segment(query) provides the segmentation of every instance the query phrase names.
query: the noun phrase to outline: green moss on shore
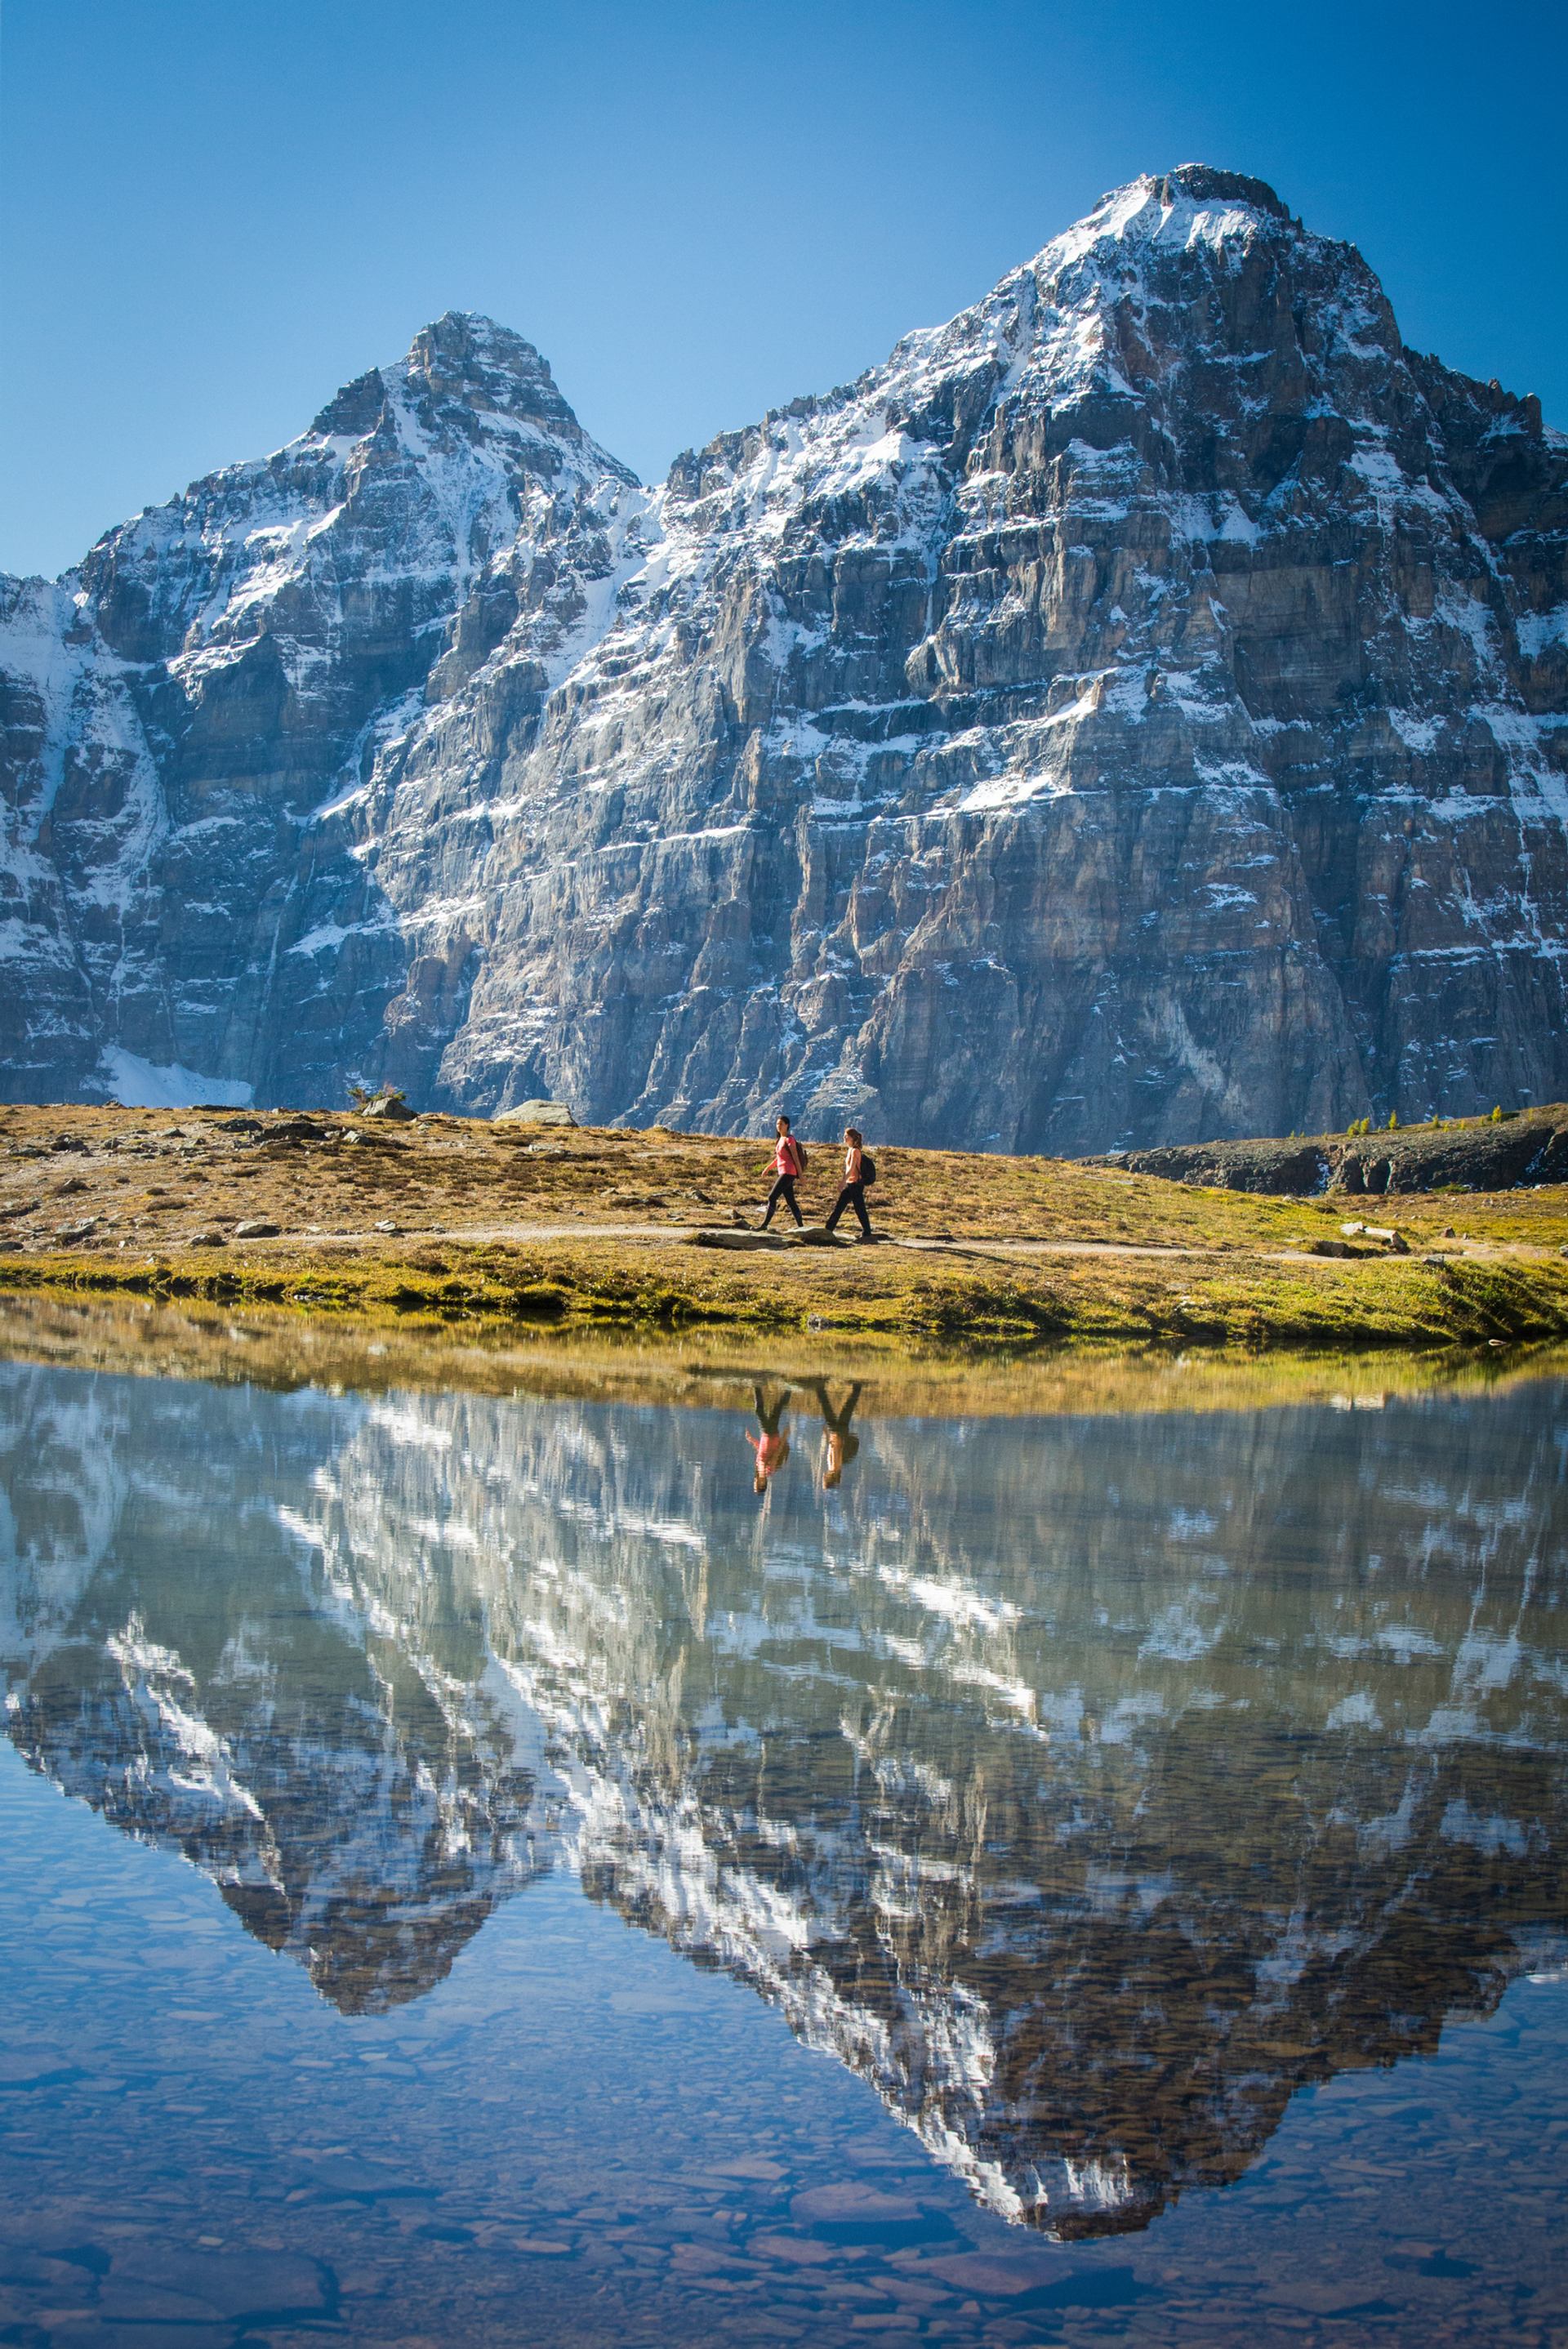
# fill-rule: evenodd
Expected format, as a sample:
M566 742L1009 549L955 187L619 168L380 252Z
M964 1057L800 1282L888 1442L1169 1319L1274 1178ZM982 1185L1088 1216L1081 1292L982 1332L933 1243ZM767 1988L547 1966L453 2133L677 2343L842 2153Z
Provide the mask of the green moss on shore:
M1145 1257L1045 1254L1026 1259L896 1248L733 1255L665 1242L560 1240L525 1246L483 1243L268 1253L214 1248L136 1261L67 1251L0 1257L0 1288L277 1305L315 1315L445 1320L479 1319L571 1327L722 1328L886 1334L950 1344L1027 1344L1068 1340L1318 1348L1539 1342L1568 1335L1568 1263L1551 1260L1387 1257L1303 1263L1240 1249L1185 1257L1168 1265Z
M407 1315L316 1314L287 1307L37 1291L0 1297L0 1349L8 1358L102 1373L384 1392L408 1389L749 1409L755 1384L770 1381L810 1389L817 1381L854 1381L861 1389L859 1418L937 1414L995 1415L1234 1410L1329 1401L1338 1407L1381 1408L1397 1395L1495 1390L1517 1378L1564 1372L1568 1346L1339 1350L1087 1342L954 1345L896 1334L748 1330L741 1327L669 1332L647 1324L546 1327L500 1317L441 1319Z

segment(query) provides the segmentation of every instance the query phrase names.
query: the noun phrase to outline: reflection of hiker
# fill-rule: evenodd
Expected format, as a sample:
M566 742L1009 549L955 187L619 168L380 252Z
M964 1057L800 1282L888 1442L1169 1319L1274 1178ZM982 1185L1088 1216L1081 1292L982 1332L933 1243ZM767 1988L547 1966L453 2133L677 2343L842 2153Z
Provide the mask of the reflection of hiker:
M809 1382L821 1416L823 1432L820 1457L821 1481L825 1490L838 1487L845 1467L853 1461L860 1448L860 1439L851 1432L851 1423L861 1392L861 1381L851 1381L842 1409L832 1408L825 1380Z
M865 1201L865 1186L875 1180L875 1163L863 1149L863 1135L854 1127L846 1127L844 1133L845 1152L843 1181L837 1198L827 1218L825 1228L830 1232L834 1230L846 1207L852 1207L860 1224L861 1239L869 1242L873 1237Z
M807 1154L802 1144L792 1136L789 1118L780 1115L777 1120L774 1158L775 1181L762 1218L761 1228L767 1229L780 1200L787 1206L798 1227L802 1225L802 1216L795 1196L794 1184L806 1169Z
M782 1392L771 1409L766 1404L762 1386L754 1386L755 1407L761 1429L759 1437L746 1430L746 1439L756 1454L754 1490L760 1496L767 1492L769 1479L789 1459L790 1444L779 1426L789 1394Z

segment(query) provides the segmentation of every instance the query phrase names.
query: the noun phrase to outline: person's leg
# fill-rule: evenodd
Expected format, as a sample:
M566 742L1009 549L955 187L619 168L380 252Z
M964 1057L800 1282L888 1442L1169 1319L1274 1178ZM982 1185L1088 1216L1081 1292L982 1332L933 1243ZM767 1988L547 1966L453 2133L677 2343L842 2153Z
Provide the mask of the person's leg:
M825 1228L829 1233L834 1230L851 1197L851 1186L847 1185L841 1186L834 1204L826 1220Z
M798 1228L803 1227L803 1219L795 1194L795 1176L785 1177L784 1189L785 1199Z
M819 1381L820 1409L824 1425L841 1437L848 1435L851 1420L861 1392L862 1381L851 1381L843 1405L838 1410L832 1409L825 1382Z
M853 1206L860 1223L862 1237L867 1239L872 1238L872 1233L865 1201L864 1185L857 1184L850 1187Z
M791 1182L789 1177L781 1175L776 1179L769 1195L762 1219L761 1229L768 1229L780 1197L785 1199L793 1206Z

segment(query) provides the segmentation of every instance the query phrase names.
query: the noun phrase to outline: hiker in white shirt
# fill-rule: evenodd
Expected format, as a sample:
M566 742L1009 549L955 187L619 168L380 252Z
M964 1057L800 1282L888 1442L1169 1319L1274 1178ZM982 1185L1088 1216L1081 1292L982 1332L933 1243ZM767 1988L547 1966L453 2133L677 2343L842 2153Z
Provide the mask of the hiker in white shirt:
M861 1239L870 1241L873 1237L865 1199L866 1182L872 1177L863 1145L863 1136L858 1129L847 1126L844 1132L845 1154L842 1184L834 1205L826 1220L826 1230L832 1232L847 1207L852 1207L861 1226Z

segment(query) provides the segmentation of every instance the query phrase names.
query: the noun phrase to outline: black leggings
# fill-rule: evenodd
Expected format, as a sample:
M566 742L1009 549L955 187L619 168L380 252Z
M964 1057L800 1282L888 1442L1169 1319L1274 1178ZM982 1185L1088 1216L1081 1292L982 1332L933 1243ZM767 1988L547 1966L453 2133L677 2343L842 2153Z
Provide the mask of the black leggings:
M867 1238L872 1237L872 1229L865 1201L865 1187L862 1182L843 1184L826 1221L826 1229L830 1232L835 1228L846 1207L852 1207L858 1218L862 1234Z
M797 1177L791 1174L780 1174L777 1179L770 1193L762 1220L763 1229L769 1225L780 1200L788 1206L798 1226L801 1226L803 1220L795 1196L794 1186Z
M776 1402L769 1408L767 1403L761 1385L754 1384L754 1398L756 1413L764 1437L777 1437L780 1434L782 1415L789 1399L788 1387L781 1391Z

